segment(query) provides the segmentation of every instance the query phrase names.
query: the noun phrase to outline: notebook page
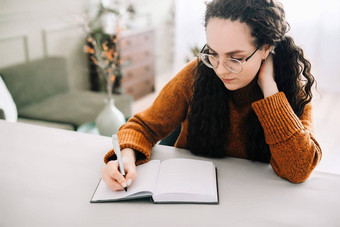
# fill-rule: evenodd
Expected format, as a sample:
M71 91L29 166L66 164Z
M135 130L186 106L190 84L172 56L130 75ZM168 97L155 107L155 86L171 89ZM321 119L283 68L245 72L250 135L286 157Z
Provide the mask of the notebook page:
M103 180L101 180L91 201L110 201L119 200L124 198L129 199L137 197L141 197L144 195L150 195L155 190L156 180L157 182L158 173L160 165L160 160L152 160L147 163L137 166L137 176L130 187L129 187L127 192L123 191L113 191L107 186ZM144 193L148 191L150 193Z
M217 191L216 176L215 167L213 163L209 161L205 161L188 159L169 159L162 162L161 164L156 193L154 193L158 195L157 198L159 198L161 194L178 194L176 195L182 194L181 198L185 198L186 195L190 195L194 194L199 195L206 195L217 200Z

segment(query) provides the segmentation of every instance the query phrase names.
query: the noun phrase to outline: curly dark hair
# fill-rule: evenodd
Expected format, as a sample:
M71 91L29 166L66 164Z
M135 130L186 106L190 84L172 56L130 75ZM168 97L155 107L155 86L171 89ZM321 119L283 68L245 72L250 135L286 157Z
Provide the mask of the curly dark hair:
M297 116L301 116L304 111L305 105L311 101L312 97L311 89L315 80L311 72L311 65L309 61L305 59L303 50L295 44L293 38L286 35L289 29L289 25L285 19L285 13L282 4L274 0L214 0L207 4L205 16L205 28L211 18L216 18L229 19L232 21L238 21L246 23L250 28L251 34L254 38L254 46L261 48L266 44L274 47L273 59L275 79L279 90L284 92L293 110ZM228 127L228 102L230 95L230 91L225 87L223 83L217 76L214 71L206 66L198 59L198 64L193 73L195 80L193 87L193 96L191 100L190 105L187 148L193 153L197 155L216 157L225 157L224 142ZM263 129L253 109L247 119L247 142L246 146L248 159L265 162L269 162L271 157L269 147L265 141Z

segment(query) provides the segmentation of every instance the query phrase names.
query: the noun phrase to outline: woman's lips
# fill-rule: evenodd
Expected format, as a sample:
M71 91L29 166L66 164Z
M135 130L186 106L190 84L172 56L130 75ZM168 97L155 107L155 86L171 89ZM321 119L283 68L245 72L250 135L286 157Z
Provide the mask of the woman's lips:
M222 81L225 83L229 83L234 81L235 79L236 78L232 79L222 78Z

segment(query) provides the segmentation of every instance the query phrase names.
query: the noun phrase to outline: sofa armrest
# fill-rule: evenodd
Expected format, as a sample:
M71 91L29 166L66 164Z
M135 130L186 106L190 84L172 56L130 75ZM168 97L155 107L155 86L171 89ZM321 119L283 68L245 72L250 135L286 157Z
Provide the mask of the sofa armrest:
M0 119L5 119L5 115L3 110L1 108L0 110Z

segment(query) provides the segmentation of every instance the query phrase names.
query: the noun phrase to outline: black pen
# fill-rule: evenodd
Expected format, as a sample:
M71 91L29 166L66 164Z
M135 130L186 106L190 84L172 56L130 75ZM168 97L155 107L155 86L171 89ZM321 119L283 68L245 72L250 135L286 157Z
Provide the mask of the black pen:
M121 156L121 152L119 143L118 139L117 134L113 134L112 137L112 141L114 148L115 153L117 157L118 162L120 171L124 178L125 178L125 173L122 160ZM123 186L125 191L127 191L127 187L126 184L121 185Z

